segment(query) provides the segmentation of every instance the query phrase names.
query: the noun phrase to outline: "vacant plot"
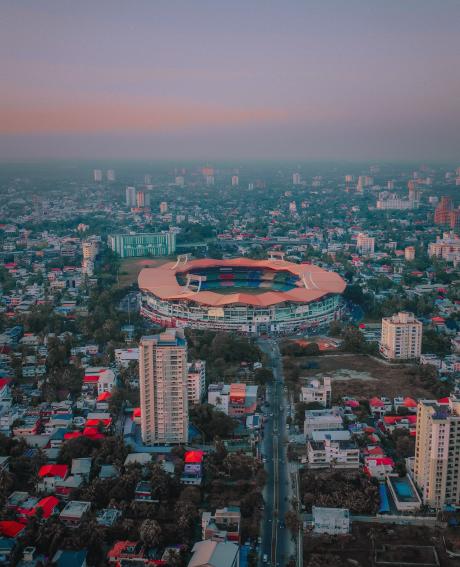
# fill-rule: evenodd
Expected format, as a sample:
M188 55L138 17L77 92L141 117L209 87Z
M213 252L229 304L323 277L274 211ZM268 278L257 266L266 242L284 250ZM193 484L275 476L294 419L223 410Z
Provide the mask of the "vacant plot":
M411 367L410 365L391 365L374 358L364 355L336 354L338 355L324 355L317 357L303 357L295 360L299 365L302 377L309 377L325 375L331 376L333 383L333 399L336 400L344 396L355 396L359 398L369 398L373 396L380 396L395 397L400 395L418 398L431 398L432 394L427 389L414 385L412 377L408 371ZM308 369L306 365L315 362L320 368Z
M119 271L119 283L121 287L128 286L137 283L138 275L143 268L156 267L171 260L164 258L159 259L149 258L135 258L127 258L122 260Z
M431 566L453 567L459 563L455 560L448 557L445 552L441 534L438 530L423 527L369 524L352 522L351 534L340 536L315 535L307 531L303 537L304 567L330 567L342 565L348 565L358 567L375 567L379 566L392 567L412 566L417 567L422 565L426 567Z

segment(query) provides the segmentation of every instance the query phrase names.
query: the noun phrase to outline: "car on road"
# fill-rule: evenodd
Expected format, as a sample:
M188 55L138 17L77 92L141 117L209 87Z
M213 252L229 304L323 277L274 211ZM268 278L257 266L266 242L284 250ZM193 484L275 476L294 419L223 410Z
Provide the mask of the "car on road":
M268 558L267 554L264 554L262 559L263 561L263 563L268 563Z

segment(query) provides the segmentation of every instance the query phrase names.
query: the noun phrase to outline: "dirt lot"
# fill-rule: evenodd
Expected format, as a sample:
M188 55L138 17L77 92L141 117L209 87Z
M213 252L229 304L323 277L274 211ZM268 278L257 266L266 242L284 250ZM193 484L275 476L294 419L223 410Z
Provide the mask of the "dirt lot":
M300 365L302 377L309 377L325 375L331 376L333 383L332 388L333 399L336 400L343 396L355 396L359 398L369 398L373 396L380 396L395 397L399 395L420 398L433 398L432 394L426 389L415 386L411 383L411 376L406 372L410 366L404 365L390 365L373 358L363 355L336 354L338 355L323 355L319 357L303 357L295 359ZM313 362L318 364L319 368L311 369L303 368L308 364Z
M168 259L138 258L127 258L122 260L119 272L119 277L120 287L129 286L137 282L138 275L141 270L146 267L156 267L171 260Z
M329 567L341 565L353 565L357 567L375 567L374 558L374 544L378 549L385 545L389 546L387 556L383 558L390 561L387 565L397 567L401 565L402 557L391 557L391 546L414 546L410 557L403 558L410 561L415 565L430 564L433 559L433 547L436 549L441 567L451 567L458 566L458 562L448 558L444 550L442 539L442 533L438 530L421 527L399 526L386 526L373 524L353 523L351 534L344 536L320 536L307 533L304 537L304 567ZM425 546L433 546L429 549Z

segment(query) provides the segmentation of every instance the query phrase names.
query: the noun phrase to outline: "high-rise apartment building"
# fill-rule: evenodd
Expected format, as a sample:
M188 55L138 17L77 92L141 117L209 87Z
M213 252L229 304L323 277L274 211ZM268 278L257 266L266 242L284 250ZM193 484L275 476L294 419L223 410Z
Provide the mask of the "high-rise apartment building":
M112 169L108 169L106 173L107 181L112 182L113 182L117 179L116 178L115 170Z
M421 491L424 504L437 509L443 508L447 505L458 505L460 501L460 402L457 398L451 397L446 404L433 400L420 400L417 409L416 442L414 470L414 478Z
M415 258L415 247L411 246L407 246L404 251L405 260L408 261L413 261Z
M103 177L102 170L98 169L94 169L93 172L93 178L95 182L101 182Z
M357 237L357 241L356 245L359 253L364 256L369 256L374 254L375 246L375 238L371 237L364 233L360 233Z
M187 390L189 407L194 404L200 404L205 393L206 381L206 364L204 360L196 360L188 365Z
M300 173L293 173L292 177L292 181L293 185L300 185L301 183L301 177Z
M142 208L144 207L144 203L145 195L143 191L138 191L136 195L136 203L138 208Z
M145 444L183 444L188 442L188 428L189 424L188 413L187 378L187 344L182 330L176 329L167 331L159 335L142 337L140 344L139 363L142 438Z
M136 188L132 186L127 186L126 189L125 193L126 197L126 206L131 207L135 207L136 205Z
M238 175L233 175L231 179L231 183L232 187L237 187L239 184L239 179Z
M435 210L434 219L435 224L441 225L445 225L449 224L450 214L453 209L453 205L452 200L448 197L444 196L439 203Z
M166 202L161 202L159 206L160 214L164 214L168 212L168 203Z
M382 319L382 330L380 346L380 353L386 358L390 360L411 360L420 358L422 338L422 322L415 318L412 313L405 312L401 312Z

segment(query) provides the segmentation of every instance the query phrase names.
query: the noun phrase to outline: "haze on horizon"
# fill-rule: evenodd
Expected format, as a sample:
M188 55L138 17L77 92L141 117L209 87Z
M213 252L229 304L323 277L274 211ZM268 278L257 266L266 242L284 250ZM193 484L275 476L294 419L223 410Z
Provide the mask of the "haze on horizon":
M460 159L460 43L458 39L460 4L457 0L386 0L326 0L273 2L266 0L217 2L200 0L184 1L60 0L3 0L0 22L0 71L2 79L0 94L0 160L116 158L125 159L198 159L451 160Z

